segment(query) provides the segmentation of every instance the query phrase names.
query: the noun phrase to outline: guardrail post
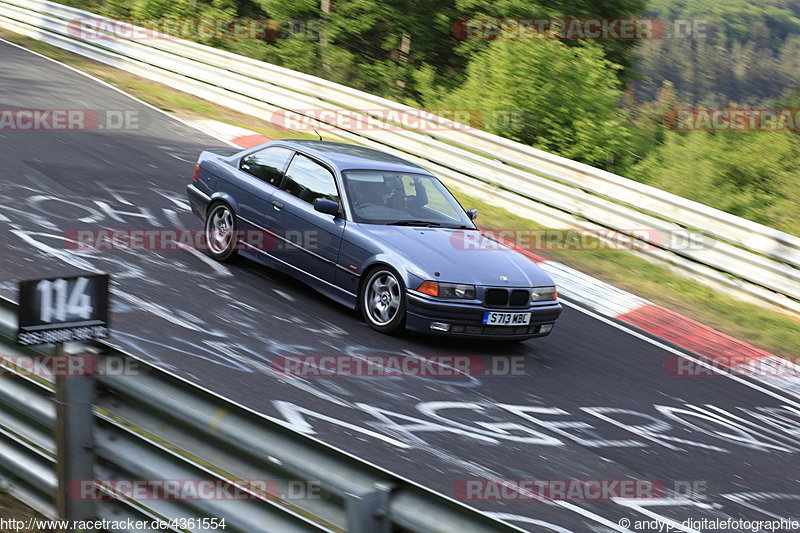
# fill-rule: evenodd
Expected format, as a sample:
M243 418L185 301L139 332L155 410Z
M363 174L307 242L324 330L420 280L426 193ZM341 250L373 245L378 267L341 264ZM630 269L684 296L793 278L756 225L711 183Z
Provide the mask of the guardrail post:
M63 520L78 521L94 519L95 505L91 499L81 500L79 486L81 480L94 480L94 456L93 435L94 417L92 407L95 395L95 379L93 375L94 369L85 364L63 365L58 366L66 371L56 373L56 422L55 426L57 487L56 506L58 517ZM53 355L71 357L65 353L63 343L54 345ZM81 369L73 375L69 375L75 369Z
M348 533L389 533L391 529L391 521L389 515L389 501L392 485L376 482L372 491L358 494L346 493L346 499L347 529Z

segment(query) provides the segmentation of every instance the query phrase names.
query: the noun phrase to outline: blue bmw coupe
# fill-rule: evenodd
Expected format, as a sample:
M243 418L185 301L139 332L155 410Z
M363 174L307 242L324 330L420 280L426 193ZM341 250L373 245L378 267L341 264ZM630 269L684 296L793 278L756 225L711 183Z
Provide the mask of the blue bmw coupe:
M202 152L187 192L193 212L203 220L206 252L217 261L229 261L241 255L292 275L345 306L360 310L368 326L386 334L404 330L464 337L520 340L548 335L561 310L553 280L526 256L484 235L475 227L476 210L465 211L440 180L419 166L380 151L344 143L304 140L278 140L245 150L211 149Z

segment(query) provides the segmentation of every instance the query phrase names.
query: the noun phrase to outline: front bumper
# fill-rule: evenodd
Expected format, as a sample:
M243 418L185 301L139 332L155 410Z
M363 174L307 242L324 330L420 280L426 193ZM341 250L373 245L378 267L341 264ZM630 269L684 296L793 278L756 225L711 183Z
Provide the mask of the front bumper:
M466 303L455 301L444 301L411 291L407 292L408 299L406 329L417 332L457 337L478 338L489 338L503 340L521 340L549 335L553 324L561 313L562 307L558 302L544 302L523 308L495 308L473 303ZM482 324L484 312L531 312L531 324L524 326L491 326ZM432 321L451 325L448 331L435 330L430 328ZM550 325L550 328L541 328L545 325Z

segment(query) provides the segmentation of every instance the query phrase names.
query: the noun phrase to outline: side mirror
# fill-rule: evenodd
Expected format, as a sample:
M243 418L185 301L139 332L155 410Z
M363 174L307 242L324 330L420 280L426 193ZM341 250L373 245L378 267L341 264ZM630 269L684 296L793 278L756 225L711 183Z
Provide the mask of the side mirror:
M477 218L478 214L478 209L472 208L474 209L469 209L466 213L470 220L474 221Z
M339 203L329 199L322 198L318 198L313 201L313 206L316 211L326 214L334 216L338 216L340 208Z

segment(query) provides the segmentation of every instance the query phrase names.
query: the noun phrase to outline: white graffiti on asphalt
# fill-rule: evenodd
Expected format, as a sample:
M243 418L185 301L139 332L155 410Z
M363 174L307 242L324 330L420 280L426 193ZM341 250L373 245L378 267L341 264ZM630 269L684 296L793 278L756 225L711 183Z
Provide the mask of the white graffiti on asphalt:
M595 406L580 407L576 413L555 407L466 402L422 402L415 405L415 413L403 413L364 403L355 403L350 406L360 413L355 417L361 425L353 425L351 417L347 422L324 412L277 399L273 404L282 422L301 433L316 434L320 425L329 424L343 426L401 448L408 448L427 445L423 435L430 433L448 433L487 444L498 444L504 441L541 446L562 446L572 443L596 448L643 447L658 445L671 450L699 449L727 453L734 447L743 447L766 452L797 453L800 449L795 444L795 433L800 426L800 411L790 406L765 410L757 407L758 416L741 424L742 417L718 406L696 406L689 404L678 406L653 405L653 413L619 408ZM621 439L603 435L620 430L629 437ZM696 434L696 438L677 437L676 432L685 435L686 431ZM761 425L771 418L770 427ZM771 429L781 427L789 430Z

